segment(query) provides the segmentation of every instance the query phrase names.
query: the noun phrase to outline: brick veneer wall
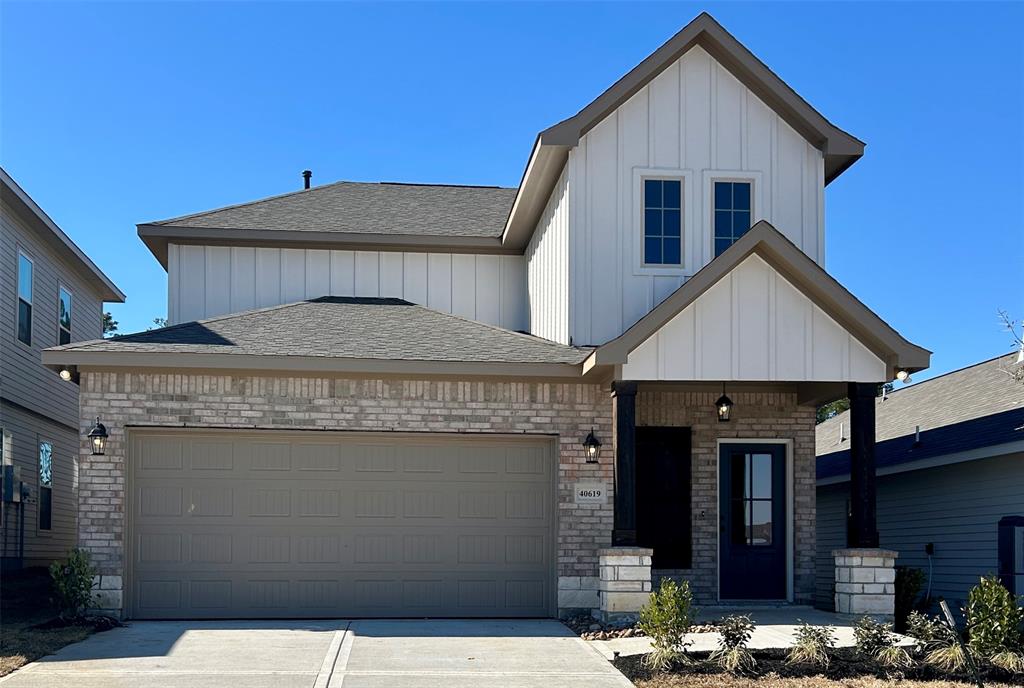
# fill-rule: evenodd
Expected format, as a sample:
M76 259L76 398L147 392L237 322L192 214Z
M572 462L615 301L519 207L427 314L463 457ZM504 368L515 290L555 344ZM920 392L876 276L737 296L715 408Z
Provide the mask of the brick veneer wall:
M80 398L83 438L95 416L101 416L110 433L105 456L92 456L85 440L81 446L79 544L90 552L99 574L100 607L118 613L121 607L124 546L125 426L144 426L421 431L558 434L559 531L557 561L559 577L573 581L586 576L596 581L599 549L609 546L613 517L612 500L597 506L575 505L572 486L576 480L605 481L611 491L614 460L610 449L603 452L599 466L587 465L580 441L592 429L611 446L611 400L607 391L593 384L356 379L102 372L82 372Z
M693 545L692 569L670 572L689 581L699 604L717 603L717 550L718 542L717 465L717 440L728 438L751 439L792 439L794 474L794 512L793 516L794 548L794 602L802 604L812 604L815 584L815 408L797 405L795 393L730 391L729 396L735 403L729 423L717 422L714 404L720 393L689 392L640 387L637 398L637 426L689 426L692 430L692 501Z

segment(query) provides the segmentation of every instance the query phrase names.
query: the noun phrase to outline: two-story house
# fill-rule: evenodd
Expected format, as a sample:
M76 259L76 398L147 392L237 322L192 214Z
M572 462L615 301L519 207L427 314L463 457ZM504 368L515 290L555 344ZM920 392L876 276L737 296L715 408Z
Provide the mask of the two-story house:
M929 352L906 341L824 271L824 189L863 154L863 144L825 119L707 15L701 15L579 113L537 135L519 188L338 182L297 192L140 226L137 232L168 273L169 328L141 334L55 348L45 362L80 378L83 424L100 415L109 433L104 455L82 456L80 540L100 566L103 607L133 617L550 616L579 608L613 614L637 611L659 575L685 576L702 604L747 600L811 603L815 587L815 404L850 394L854 411L854 524L850 545L877 547L873 508L873 400L876 384L928 366Z
M124 295L4 170L0 168L0 431L2 435L0 507L0 558L4 568L45 565L66 555L77 541L77 468L80 444L78 387L61 380L56 372L42 365L41 354L45 348L102 337L103 302L124 302Z

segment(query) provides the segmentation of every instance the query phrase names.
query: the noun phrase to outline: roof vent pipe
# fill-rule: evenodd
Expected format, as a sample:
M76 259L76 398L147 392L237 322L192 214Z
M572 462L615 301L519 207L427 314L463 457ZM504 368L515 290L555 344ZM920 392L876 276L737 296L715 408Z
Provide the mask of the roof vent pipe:
M307 169L308 170L303 170L302 174L304 181L304 189L310 189L311 181L312 171Z
M916 424L915 429L915 435L914 444L915 446L920 444L920 426Z
M842 443L846 440L844 424L843 422L840 422L839 429L839 442Z

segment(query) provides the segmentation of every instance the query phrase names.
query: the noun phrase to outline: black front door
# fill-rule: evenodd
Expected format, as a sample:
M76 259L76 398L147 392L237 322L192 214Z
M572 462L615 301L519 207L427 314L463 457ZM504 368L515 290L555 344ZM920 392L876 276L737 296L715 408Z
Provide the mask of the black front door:
M637 541L639 546L653 548L652 569L686 569L691 567L691 494L690 427L636 427L637 526Z
M786 598L786 473L784 445L766 444L722 444L720 450L720 566L720 598L724 600L781 600Z

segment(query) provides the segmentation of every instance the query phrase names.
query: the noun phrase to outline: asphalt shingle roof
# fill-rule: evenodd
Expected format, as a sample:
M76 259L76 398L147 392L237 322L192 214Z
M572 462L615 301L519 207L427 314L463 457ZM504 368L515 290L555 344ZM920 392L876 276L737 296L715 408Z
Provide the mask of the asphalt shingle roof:
M265 199L151 223L151 225L201 228L331 232L365 234L386 234L454 237L500 237L517 192L516 188L392 183L367 183L342 181Z
M1016 354L1002 356L916 384L898 390L876 401L876 468L882 468L977 448L1024 440L1024 412L1024 386L1012 379L1008 372L1015 363ZM850 414L846 411L816 426L817 475L818 479L849 474L849 448ZM915 446L914 437L917 425L921 431L921 442ZM845 431L846 441L840 441L840 424Z
M92 352L229 354L444 362L580 364L589 353L589 349L576 348L437 311L399 299L387 298L324 297L316 299L173 326L141 333L65 345L51 350Z

